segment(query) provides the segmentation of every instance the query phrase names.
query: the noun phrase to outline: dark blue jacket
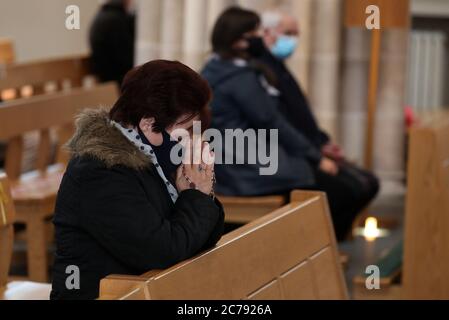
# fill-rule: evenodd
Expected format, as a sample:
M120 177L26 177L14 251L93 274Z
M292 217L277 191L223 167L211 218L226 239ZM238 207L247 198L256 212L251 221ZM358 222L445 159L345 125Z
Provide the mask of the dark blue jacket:
M206 65L202 74L213 89L214 97L211 103L212 113L212 127L219 130L223 135L226 129L241 129L245 131L249 129L278 129L279 146L278 159L278 170L276 174L269 176L260 176L260 168L265 166L259 161L255 164L235 165L216 165L216 174L218 183L216 190L218 194L240 196L249 196L284 193L296 188L308 187L314 184L314 178L313 167L317 167L321 157L321 153L311 142L288 122L280 111L281 101L279 97L269 93L262 76L259 72L244 63L238 63L213 57ZM226 148L225 155L232 151L234 155L234 159L242 156L242 150L230 150ZM256 151L256 145L248 145L245 154Z

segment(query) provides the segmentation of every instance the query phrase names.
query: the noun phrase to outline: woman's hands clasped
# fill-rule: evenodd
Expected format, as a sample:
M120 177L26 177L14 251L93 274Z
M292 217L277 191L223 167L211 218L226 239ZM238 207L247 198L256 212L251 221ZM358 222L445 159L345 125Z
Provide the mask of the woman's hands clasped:
M215 154L210 149L209 143L206 142L202 143L200 152L201 156L201 161L196 161L197 163L193 163L193 156L198 150L193 149L195 144L192 146L187 146L184 158L190 161L184 161L177 171L176 182L176 186L179 193L189 189L195 189L207 195L212 195L215 181L214 169L215 161Z

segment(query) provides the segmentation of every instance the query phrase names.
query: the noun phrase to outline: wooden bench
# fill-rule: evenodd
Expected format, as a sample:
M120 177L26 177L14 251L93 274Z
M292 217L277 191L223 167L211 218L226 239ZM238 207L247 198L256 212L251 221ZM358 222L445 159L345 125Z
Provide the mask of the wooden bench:
M0 106L2 100L7 101L39 95L53 93L62 91L67 92L74 88L78 88L82 86L93 86L96 80L90 75L87 56L80 56L72 56L43 60L34 61L25 63L11 63L0 67ZM30 132L24 138L25 150L24 154L23 169L25 171L29 170L31 165L35 160L33 156L36 152L38 136L35 132ZM4 156L4 142L0 140L0 163ZM93 79L90 82L86 79Z
M1 92L4 100L12 100L21 97L27 97L48 92L62 91L70 88L81 87L85 78L90 76L88 56L79 56L77 55L51 59L34 61L25 63L10 63L0 67L0 94ZM49 83L53 85L48 87Z
M14 46L12 40L7 38L0 38L0 64L9 64L14 62L15 58Z
M102 280L100 286L100 299L141 300L198 300L283 299L289 300L300 299L347 299L347 291L337 250L337 246L328 207L326 196L322 193L306 192L294 192L291 197L291 203L224 236L214 249L209 251L164 271L152 271L140 276L120 276L112 275Z
M379 262L381 268L381 290L368 291L364 285L364 277L358 277L354 279L355 286L354 295L361 299L449 299L449 278L447 274L449 266L449 113L445 112L433 114L427 114L420 117L420 124L412 128L409 132L409 151L405 221L405 233L403 245L393 248L387 256Z
M284 206L288 201L287 196L277 196L255 197L235 197L217 196L223 205L226 213L226 222L233 224L245 224L255 220Z
M59 93L52 95L35 97L25 100L12 101L0 107L0 140L8 141L5 163L5 170L11 181L12 193L17 213L16 221L26 224L27 255L29 278L34 281L47 282L47 269L45 219L50 218L53 212L57 193L68 158L68 154L64 151L62 147L74 133L74 117L81 110L88 107L93 108L101 106L111 107L118 97L118 91L115 84L107 84L97 86L91 89L76 89L68 93ZM22 175L21 164L23 145L23 135L31 131L39 131L40 137L35 171ZM58 143L56 160L53 164L50 158L51 148L49 133L52 127L58 128Z
M449 299L449 277L448 273L449 267L449 113L433 115L423 120L421 126L412 129L410 133L410 156L408 172L408 186L406 206L406 221L404 251L403 287L403 297L407 299Z
M13 226L15 215L15 210L11 195L9 182L5 174L0 174L0 260L0 300L48 300L51 289L51 284L44 284L28 282L14 282L8 283L8 276L12 254L14 237L13 236Z

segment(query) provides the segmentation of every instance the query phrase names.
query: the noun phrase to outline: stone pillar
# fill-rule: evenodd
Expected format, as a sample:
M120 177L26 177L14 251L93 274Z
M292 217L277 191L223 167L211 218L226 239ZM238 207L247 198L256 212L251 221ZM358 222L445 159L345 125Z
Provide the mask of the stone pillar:
M183 31L184 23L183 25L184 13L184 0L163 0L162 3L161 19L160 50L160 54L161 58L169 60L181 60L183 57L182 53Z
M339 0L312 0L312 34L309 94L311 104L322 128L328 132L336 140L338 140L338 116L339 94L339 77L340 47L342 24L342 2Z
M212 31L217 19L225 9L233 5L236 5L236 0L211 0L213 1L209 1L208 5L207 22L207 42L206 47L208 52L209 51L211 50L211 39Z
M186 64L195 70L199 71L203 65L207 54L207 22L208 24L207 16L208 10L207 5L210 0L185 0L184 23L183 45L184 61Z
M382 41L379 84L378 101L374 139L374 166L375 170L383 181L387 191L389 186L396 187L401 185L405 173L404 162L405 127L404 120L404 113L406 82L408 40L409 30L387 30L382 33Z
M299 42L299 46L294 56L288 62L289 66L299 81L306 94L309 92L309 71L311 43L311 5L313 0L291 0L290 11L298 20L301 34Z
M208 8L208 26L209 34L215 24L216 20L223 11L229 7L237 4L237 0L211 0L213 1L209 1Z
M360 165L364 165L364 157L366 134L366 125L367 117L369 68L370 54L370 31L360 28L347 28L345 31L345 39L343 59L341 108L340 127L340 133L341 143L348 159L355 162Z
M160 57L160 27L162 19L161 18L161 0L139 0L137 3L137 21L136 52L136 65L139 65L149 61Z

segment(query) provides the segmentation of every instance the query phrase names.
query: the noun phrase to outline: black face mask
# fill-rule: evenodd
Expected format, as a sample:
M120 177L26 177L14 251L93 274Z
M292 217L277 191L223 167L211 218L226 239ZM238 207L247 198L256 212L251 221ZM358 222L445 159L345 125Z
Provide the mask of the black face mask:
M260 37L250 37L245 39L249 42L249 46L246 50L252 57L257 58L263 55L267 50L267 49L262 38Z
M153 146L143 133L139 127L138 131L143 143L151 146L154 152L161 167L162 168L167 179L172 180L173 177L180 165L181 164L173 164L170 156L173 148L179 144L179 141L172 141L171 137L166 131L162 131L163 139L163 143L159 146Z

